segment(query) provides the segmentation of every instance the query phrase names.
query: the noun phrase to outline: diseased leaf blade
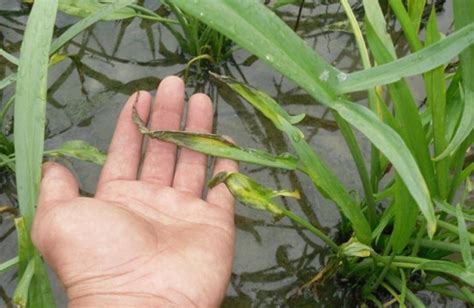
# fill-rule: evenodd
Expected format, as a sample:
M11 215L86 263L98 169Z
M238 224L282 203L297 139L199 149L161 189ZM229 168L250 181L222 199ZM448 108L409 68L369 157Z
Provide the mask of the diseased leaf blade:
M49 156L66 157L70 157L78 159L84 161L94 163L100 165L104 165L106 158L106 154L102 152L95 147L82 140L73 140L63 143L59 148L52 150L46 151L45 154Z
M263 151L255 149L244 149L218 135L212 134L197 133L180 131L152 131L146 128L143 122L138 116L136 110L134 110L133 117L134 121L138 126L142 133L152 138L171 143L197 151L211 156L220 157L271 167L293 170L297 168L298 162L298 158L288 153L275 156Z

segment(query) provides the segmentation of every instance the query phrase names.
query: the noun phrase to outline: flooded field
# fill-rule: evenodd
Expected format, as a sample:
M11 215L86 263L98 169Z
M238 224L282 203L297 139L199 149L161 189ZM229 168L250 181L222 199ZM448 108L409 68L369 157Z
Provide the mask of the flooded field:
M187 76L186 91L187 98L197 92L204 92L212 98L215 110L215 133L231 136L240 146L263 149L274 154L290 151L283 134L273 128L270 122L237 96L209 78L203 61L199 71L194 64L185 72L190 56L183 53L177 40L168 28L156 22L134 18L121 21L104 21L96 24L78 36L61 51L68 57L50 70L47 113L46 149L52 149L69 140L84 140L105 152L111 140L117 116L128 96L140 89L154 93L159 82L168 75ZM237 241L233 272L224 307L275 307L350 306L355 302L350 296L350 286L337 284L333 281L326 281L316 293L300 292L300 287L318 273L329 252L323 242L287 219L275 223L269 214L236 204ZM274 98L292 114L305 113L306 117L300 126L310 144L333 169L338 177L355 196L363 194L356 168L331 113L291 82L245 51L236 47L231 60L211 67L215 71L232 76L264 91ZM361 68L358 51L344 13L338 1L315 1L306 1L301 13L298 5L285 6L276 12L291 27L297 26L297 32L328 61L343 71L350 72ZM292 172L282 172L241 163L242 172L275 189L299 190L302 195L301 201L282 200L286 206L335 238L340 217L335 206L316 191L308 178ZM5 0L0 5L0 45L9 52L18 55L30 6L15 0ZM72 160L60 160L73 170L79 180L83 195L93 195L100 170L98 165ZM0 260L5 260L16 255L17 251L13 219L6 213L0 216ZM0 207L4 205L17 207L14 176L5 170L0 170ZM0 276L0 306L13 307L10 301L16 282L16 271L10 271ZM444 31L452 26L450 4L441 9L438 14L440 27ZM79 19L59 13L56 24L56 36ZM7 76L17 68L0 57L0 80ZM65 297L58 283L53 283L59 308L65 306ZM1 105L5 104L15 91L11 85L0 92ZM11 111L2 128L8 137L13 132ZM426 294L425 299L435 305L445 306L446 300ZM141 5L156 10L159 6L156 1L145 0ZM394 23L390 25L394 38L401 37L400 30ZM368 151L370 145L365 139L359 138L363 150ZM365 103L366 97L353 95L352 99ZM414 79L413 85L423 88L421 81ZM423 100L424 91L420 90L417 99ZM397 51L401 54L407 53L407 46ZM364 14L356 6L355 13Z

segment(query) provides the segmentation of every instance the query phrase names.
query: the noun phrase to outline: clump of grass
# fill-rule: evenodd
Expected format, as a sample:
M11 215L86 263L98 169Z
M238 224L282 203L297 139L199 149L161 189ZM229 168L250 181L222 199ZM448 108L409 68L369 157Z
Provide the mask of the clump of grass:
M186 61L186 66L184 70L184 79L187 80L190 72L193 72L194 77L201 80L209 77L208 71L219 71L223 64L232 60L232 56L235 46L234 42L221 33L215 30L209 25L200 21L200 19L188 14L184 12L170 1L164 1L165 5L175 16L179 24L179 28L172 24L165 24L177 40L181 49L181 53ZM202 15L206 14L203 10Z
M330 108L354 160L365 195L363 202L356 201L332 170L309 145L297 125L303 117L290 115L265 93L230 78L216 76L268 118L276 128L284 133L294 150L298 163L293 170L307 174L322 195L332 200L339 210L347 227L337 243L302 218L283 210L270 199L279 194L241 175L221 175L215 181L224 182L240 201L257 209L290 218L324 240L333 253L326 267L308 285L317 283L332 274L352 280L362 302L372 302L379 306L396 303L403 307L408 303L419 308L424 304L416 295L417 291L426 290L474 304L474 278L472 218L466 201L472 190L469 177L474 169L466 154L473 141L474 105L474 78L471 73L474 66L474 24L470 21L474 15L474 4L468 0L454 2L456 32L444 38L438 31L435 10L431 8L423 42L418 35L426 1L409 1L406 7L401 0L388 0L390 8L400 24L412 54L398 60L378 0L364 0L365 20L365 37L347 0L341 1L353 30L362 59L364 69L350 74L340 71L325 61L302 41L290 28L258 1L169 0L188 14L214 27L292 80L322 104ZM267 153L265 161L251 161L237 151L202 149L206 142L202 135L191 137L184 144L180 137L168 141L213 155L226 157L267 166L274 158ZM427 107L421 111L404 77L421 74L425 84ZM370 164L366 163L352 128L359 130L372 144ZM367 90L369 101L368 107L351 102L347 94ZM454 75L445 71L445 65L458 55L461 59ZM153 136L160 138L167 134L155 132Z

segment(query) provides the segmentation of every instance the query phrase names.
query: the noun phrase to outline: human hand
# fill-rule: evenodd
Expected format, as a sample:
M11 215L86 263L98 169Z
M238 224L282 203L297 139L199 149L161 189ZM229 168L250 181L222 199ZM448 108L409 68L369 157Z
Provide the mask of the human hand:
M176 158L176 146L149 139L142 163L141 156L143 138L132 120L132 108L135 102L140 118L149 120L152 129L178 130L180 126L184 101L184 85L178 77L168 77L161 82L156 95L157 104L151 107L151 97L146 91L132 96L122 110L109 150L107 161L102 171L94 198L79 197L78 183L68 169L56 163L46 163L43 169L38 208L32 230L33 242L56 273L66 289L70 307L117 307L124 306L149 307L154 306L217 307L223 299L229 280L234 252L234 233L233 198L223 184L210 189L204 202L201 197L205 181L207 166L207 157L184 148ZM190 98L185 130L200 132L211 132L213 114L211 100L203 94L196 94ZM237 170L237 164L231 160L217 159L213 172Z

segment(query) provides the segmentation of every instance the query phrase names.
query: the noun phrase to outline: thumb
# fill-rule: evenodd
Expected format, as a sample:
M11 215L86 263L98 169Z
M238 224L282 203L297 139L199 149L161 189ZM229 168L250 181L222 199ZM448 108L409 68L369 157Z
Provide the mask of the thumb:
M44 164L42 170L43 174L40 186L38 205L38 210L43 211L48 207L59 201L69 201L79 196L79 187L74 175L65 167L57 163L48 162Z
M79 186L73 174L65 167L57 163L48 162L48 163L43 164L42 171L42 179L41 179L37 211L33 223L31 236L34 244L43 254L47 251L43 248L46 242L42 239L46 238L51 239L51 231L45 220L46 214L50 212L50 210L57 206L73 199L79 196Z

